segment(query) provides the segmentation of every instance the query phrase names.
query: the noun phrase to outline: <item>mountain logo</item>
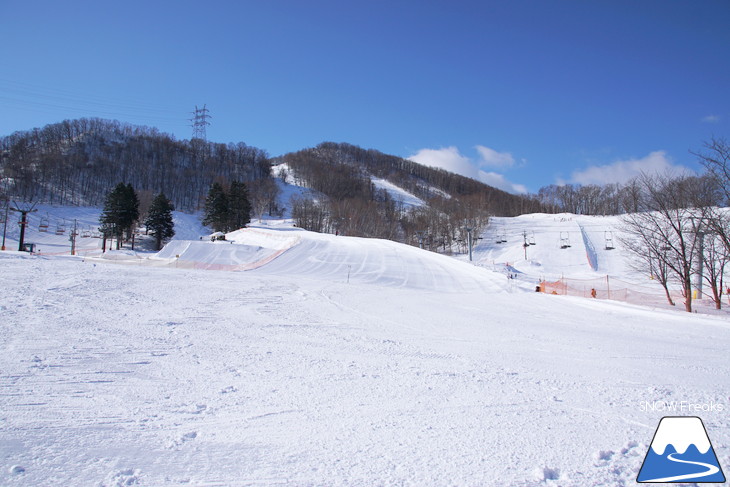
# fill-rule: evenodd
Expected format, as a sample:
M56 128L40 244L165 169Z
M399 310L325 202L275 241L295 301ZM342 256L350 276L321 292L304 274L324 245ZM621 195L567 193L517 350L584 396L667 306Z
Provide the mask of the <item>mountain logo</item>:
M699 417L664 417L660 421L637 478L638 483L666 483L685 482L708 483L724 483L726 480L702 421Z

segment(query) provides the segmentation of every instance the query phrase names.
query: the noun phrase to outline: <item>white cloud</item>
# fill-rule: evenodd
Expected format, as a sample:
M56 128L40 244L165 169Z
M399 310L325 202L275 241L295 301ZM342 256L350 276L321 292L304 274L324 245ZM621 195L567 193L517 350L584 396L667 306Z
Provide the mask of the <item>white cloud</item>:
M674 164L664 151L655 151L642 158L636 159L619 160L607 165L600 165L592 166L582 170L573 172L571 181L582 185L593 184L601 185L611 183L624 183L643 173L652 174L663 174L669 172L684 173L690 171L686 167Z
M415 154L407 158L413 161L428 166L439 168L469 177L477 179L477 169L468 157L463 156L455 146L445 147L447 148L435 149L421 149Z
M493 172L486 172L479 168L499 164L503 167L515 164L511 154L497 152L483 146L476 147L481 157L477 162L461 154L457 147L451 146L446 148L436 149L422 149L407 158L413 161L427 166L439 168L465 176L511 193L523 194L528 192L525 186L509 182L503 175Z
M488 147L477 144L476 149L480 155L481 159L479 161L480 167L508 168L514 166L515 160L512 154L504 152L502 153L496 151Z
M502 175L497 173L491 172L479 171L479 180L484 183L507 192L515 194L527 194L528 192L527 188L523 185L510 182Z
M719 115L715 115L711 114L706 116L702 118L702 122L709 123L716 123L720 122L721 118Z

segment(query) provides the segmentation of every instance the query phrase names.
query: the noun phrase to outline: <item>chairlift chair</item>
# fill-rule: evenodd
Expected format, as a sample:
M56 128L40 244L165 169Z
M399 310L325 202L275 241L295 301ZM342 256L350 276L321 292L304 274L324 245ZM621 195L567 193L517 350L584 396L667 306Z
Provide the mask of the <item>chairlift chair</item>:
M562 249L566 249L571 247L569 236L569 232L561 232L560 235L560 248Z
M65 220L63 223L57 222L56 231L55 230L56 235L61 235L65 234L66 229L65 222Z
M610 250L615 249L613 242L612 232L610 231L605 231L605 248L606 250Z
M47 215L46 217L41 217L41 218L38 229L39 232L48 232L49 223L49 219Z

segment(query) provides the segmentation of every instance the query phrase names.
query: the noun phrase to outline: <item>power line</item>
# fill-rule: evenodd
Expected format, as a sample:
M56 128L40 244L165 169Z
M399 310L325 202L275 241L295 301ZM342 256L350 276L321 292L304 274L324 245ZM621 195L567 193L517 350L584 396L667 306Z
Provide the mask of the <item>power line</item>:
M139 100L135 101L122 99L112 96L103 96L45 87L24 83L20 83L0 78L0 100L5 108L12 107L31 111L47 113L51 111L60 112L67 116L71 112L114 118L131 119L146 124L156 123L183 126L182 111L167 106L151 104Z
M107 118L133 120L139 121L141 125L155 123L174 124L180 126L184 125L181 118L169 118L146 115L146 114L124 112L115 110L101 110L94 108L86 108L81 106L63 105L26 100L14 100L0 95L0 100L5 108L12 106L19 109L41 113L57 112L68 118L70 113L76 112L88 116L99 116Z
M75 104L82 103L94 105L103 105L118 108L122 108L143 111L149 111L174 115L178 114L179 110L166 105L154 104L139 100L121 99L114 96L106 95L94 94L87 92L78 92L18 82L0 78L0 92L7 94L12 94L20 96L29 96L35 99L42 98L51 99L55 101L70 102Z

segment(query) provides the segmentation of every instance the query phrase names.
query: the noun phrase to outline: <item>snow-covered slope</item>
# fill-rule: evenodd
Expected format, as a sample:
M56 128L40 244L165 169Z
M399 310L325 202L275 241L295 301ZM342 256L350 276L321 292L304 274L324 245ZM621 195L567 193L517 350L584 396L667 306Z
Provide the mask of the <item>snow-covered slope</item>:
M669 309L683 309L684 299L680 284L670 281L669 286L675 306L669 304L665 291L657 280L647 272L637 271L636 257L625 248L623 240L626 236L621 217L581 216L566 214L530 214L512 218L492 218L489 225L474 249L474 264L499 272L512 278L513 287L528 290L540 285L549 293L568 294L590 298L594 292L599 299L623 300L630 303ZM716 310L709 286L705 285L700 293L699 285L693 288L693 311L728 315L727 310Z
M108 252L102 256L100 238L78 236L77 241L77 254L89 259L113 260L118 263L128 262L137 265L166 265L178 267L235 271L259 269L258 272L302 278L323 279L340 282L366 283L391 287L407 287L455 292L467 290L499 291L506 286L501 277L481 268L475 267L451 258L386 240L357 238L314 233L295 228L287 220L256 223L245 229L229 233L225 242L211 242L208 237L209 230L202 226L199 215L190 215L175 212L175 238L157 254L141 251ZM36 243L41 255L70 255L69 237L74 219L79 229L89 229L89 234L98 227L99 210L90 208L73 208L40 207L40 212L30 214L25 241ZM47 214L67 223L65 233L58 235L53 231L39 232L41 216ZM18 217L11 216L6 247L17 250L18 227L15 223Z
M34 211L27 214L27 224L25 236L25 243L32 243L36 245L36 250L45 253L69 253L71 245L69 238L75 223L79 234L77 242L78 251L100 248L101 244L98 240L92 237L98 230L100 210L96 208L86 207L56 207L48 205L38 205L33 207ZM7 249L17 250L20 231L19 221L20 213L10 212L8 216L5 245ZM29 209L31 208L21 205L22 209Z
M198 486L219 485L405 485L616 486L633 484L659 419L666 414L702 414L721 463L730 463L730 423L727 419L730 333L727 317L692 315L606 301L521 292L542 274L592 276L609 272L630 277L618 240L614 250L605 250L605 231L616 228L616 220L558 215L529 215L512 219L494 219L475 252L477 265L388 241L315 234L273 220L228 234L224 242L210 242L196 217L176 214L178 236L160 252L101 252L92 245L77 258L44 251L40 256L10 251L0 253L0 485ZM28 238L68 254L67 236L37 231L38 215L33 213ZM48 212L92 226L99 210L47 208ZM488 267L507 268L523 277L524 289ZM524 232L531 244L524 260ZM561 248L566 231L571 247Z
M451 260L383 242L311 235L295 230L278 231L302 239L270 264L251 272L222 272L139 265L114 265L91 259L0 252L0 486L68 485L119 486L369 485L600 486L632 485L660 418L670 413L665 405L715 407L674 414L701 414L722 464L730 463L730 422L727 417L728 395L730 327L724 318L656 311L612 302L530 293L501 293L504 277ZM249 235L229 235L238 242L210 244L207 249L287 247L283 239L271 244L275 230L252 229ZM467 282L458 294L432 282ZM353 270L348 284L344 265Z
M371 177L371 181L376 188L387 191L390 196L394 201L402 203L404 207L418 207L427 205L424 201L414 195L385 179L379 178Z
M479 288L492 289L496 281L484 269L515 277L508 282L504 276L498 287L506 284L508 290L533 290L540 281L564 278L585 280L588 292L594 284L589 279L611 279L618 286L631 286L635 303L642 303L648 295L653 306L664 306L663 290L656 281L632 268L632 255L623 248L620 217L533 214L510 218L494 217L474 248L474 263L479 269L464 265L465 254L452 259L387 241L319 235L293 228L290 220L258 220L248 229L230 234L226 243L209 243L208 236L210 231L200 223L200 216L175 212L175 238L157 257L149 253L150 244L137 246L142 253L107 253L104 258L143 264L227 270L253 270L266 266L266 271L272 274L324 278L338 281L350 279L355 282L452 290ZM92 208L63 208L44 206L30 216L25 241L35 243L42 255L61 255L70 253L69 235L75 219L80 234L77 240L77 254L91 258L100 255L101 238L93 238L100 210ZM10 214L5 247L16 250L18 237L17 214ZM286 186L289 196L304 188ZM55 229L65 222L65 232L57 236ZM50 224L46 232L39 232L43 220ZM456 273L450 268L454 265L461 266ZM712 307L709 303L701 311L708 311Z
M474 253L476 262L487 265L507 264L528 275L550 279L558 278L562 276L576 278L591 278L608 274L617 277L633 279L647 277L636 275L629 265L631 257L623 248L620 239L622 234L620 219L615 217L579 216L570 214L530 214L512 218L493 217ZM525 253L525 241L529 245Z
M290 208L290 201L292 197L305 197L317 199L323 196L317 195L311 190L297 185L297 181L289 165L285 163L282 163L272 167L271 172L272 176L276 178L277 184L280 190L279 201L279 205L285 209L285 215L288 219ZM375 188L386 191L391 198L395 201L402 204L404 208L426 206L425 202L411 193L391 182L385 179L369 175L370 180ZM447 198L449 194L443 193Z
M76 251L82 255L95 252L101 249L101 239L98 231L101 209L90 207L62 207L47 205L37 205L34 212L28 213L28 224L26 228L25 242L36 244L36 252L46 255L57 254L55 255L70 254L71 247L70 236L75 224L78 232L76 243ZM173 215L176 234L174 238L180 240L198 240L201 236L209 234L209 230L202 225L200 215L189 214L175 211ZM20 233L19 226L20 214L11 212L8 217L5 246L9 250L17 250Z

